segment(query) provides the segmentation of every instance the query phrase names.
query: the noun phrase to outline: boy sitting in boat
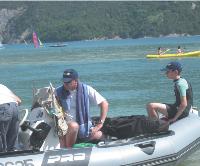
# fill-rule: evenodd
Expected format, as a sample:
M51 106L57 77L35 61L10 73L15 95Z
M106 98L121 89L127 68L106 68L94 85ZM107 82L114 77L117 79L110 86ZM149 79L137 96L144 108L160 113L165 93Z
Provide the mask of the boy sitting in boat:
M182 68L181 64L178 62L174 61L167 64L168 65L164 68L160 70L165 72L168 78L173 80L174 84L174 89L176 100L174 104L159 103L155 103L155 102L147 104L147 108L148 116L153 119L159 119L157 111L162 114L166 116L168 118L168 122L171 123L172 123L178 120L187 116L188 116L189 112L192 107L193 103L193 97L192 88L189 82L182 78L180 74L181 74Z

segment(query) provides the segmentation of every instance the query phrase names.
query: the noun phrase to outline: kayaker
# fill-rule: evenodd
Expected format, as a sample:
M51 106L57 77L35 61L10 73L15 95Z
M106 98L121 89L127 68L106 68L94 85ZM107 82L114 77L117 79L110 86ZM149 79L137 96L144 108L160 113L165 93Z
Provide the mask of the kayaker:
M158 55L162 55L169 51L170 51L170 49L166 49L164 50L160 47L158 47Z
M82 141L95 140L102 138L103 134L100 130L103 126L103 124L107 115L108 109L108 103L105 98L100 95L97 91L90 86L83 83L79 81L78 77L78 73L73 69L66 69L63 74L63 85L57 88L56 89L56 94L55 94L58 101L62 107L64 111L71 115L71 119L67 119L68 126L68 130L66 135L61 138L60 137L60 141L61 147L72 147L75 143L77 139ZM94 104L99 106L101 111L100 116L98 123L94 126L93 127L92 122L90 118L90 104Z
M178 46L177 53L178 54L183 53L183 51L180 46Z
M158 55L162 55L163 53L162 49L160 48L162 47L158 47Z
M13 151L15 150L15 145L18 134L19 125L18 112L18 105L22 104L21 103L21 99L17 96L9 89L4 85L2 84L0 84L0 152Z
M193 104L193 97L192 88L189 82L182 78L180 74L182 70L182 67L180 63L175 61L173 62L168 63L166 67L160 70L167 72L166 73L166 74L168 78L173 80L174 84L174 89L176 100L174 104L158 103L151 103L147 104L147 108L148 116L151 118L158 119L158 112L165 115L169 122L172 123L179 119L183 118L187 116L188 116L190 110Z

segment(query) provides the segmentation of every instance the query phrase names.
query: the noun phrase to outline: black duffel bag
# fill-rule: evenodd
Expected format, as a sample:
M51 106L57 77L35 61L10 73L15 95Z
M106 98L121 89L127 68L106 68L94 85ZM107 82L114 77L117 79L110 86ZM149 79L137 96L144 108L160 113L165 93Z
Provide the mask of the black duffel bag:
M156 133L167 131L168 131L169 127L169 123L165 121L159 120L153 120L143 115L134 115L132 116L125 116L110 118L106 118L104 125L102 129L102 132L107 135L119 138L119 139L128 138L143 134Z

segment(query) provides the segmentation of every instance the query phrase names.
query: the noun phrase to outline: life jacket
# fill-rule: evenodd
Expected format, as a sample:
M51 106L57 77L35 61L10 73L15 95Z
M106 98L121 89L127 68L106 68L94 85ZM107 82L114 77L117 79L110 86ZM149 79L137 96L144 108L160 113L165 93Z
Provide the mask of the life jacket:
M191 108L193 104L193 93L191 84L186 80L188 85L188 90L187 88L186 93L187 105L184 111L186 115L188 115ZM176 96L175 106L177 106L177 107L181 104L181 100L180 93L178 89L178 88L176 80L174 86L175 98Z

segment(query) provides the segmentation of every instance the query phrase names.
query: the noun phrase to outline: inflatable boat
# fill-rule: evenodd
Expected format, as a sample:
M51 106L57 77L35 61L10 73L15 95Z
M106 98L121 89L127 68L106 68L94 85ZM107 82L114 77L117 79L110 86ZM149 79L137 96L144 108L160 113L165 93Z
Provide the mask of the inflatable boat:
M174 58L189 57L196 57L200 56L200 51L194 51L192 52L183 53L175 54L162 54L164 55L152 54L146 55L146 58Z
M188 156L198 149L200 144L200 132L198 132L200 127L200 117L198 111L195 109L191 109L189 116L170 125L169 130L165 132L140 135L131 138L123 139L118 139L111 137L99 142L96 144L85 144L85 146L79 145L69 149L60 149L58 136L55 131L56 131L55 124L51 117L44 107L37 107L31 111L25 110L21 111L22 116L20 126L21 124L21 130L19 134L19 146L21 150L15 151L14 152L0 153L0 165L3 166L13 165L34 166L59 166L63 165L84 166L130 166L153 166L158 165L171 166L177 165Z

